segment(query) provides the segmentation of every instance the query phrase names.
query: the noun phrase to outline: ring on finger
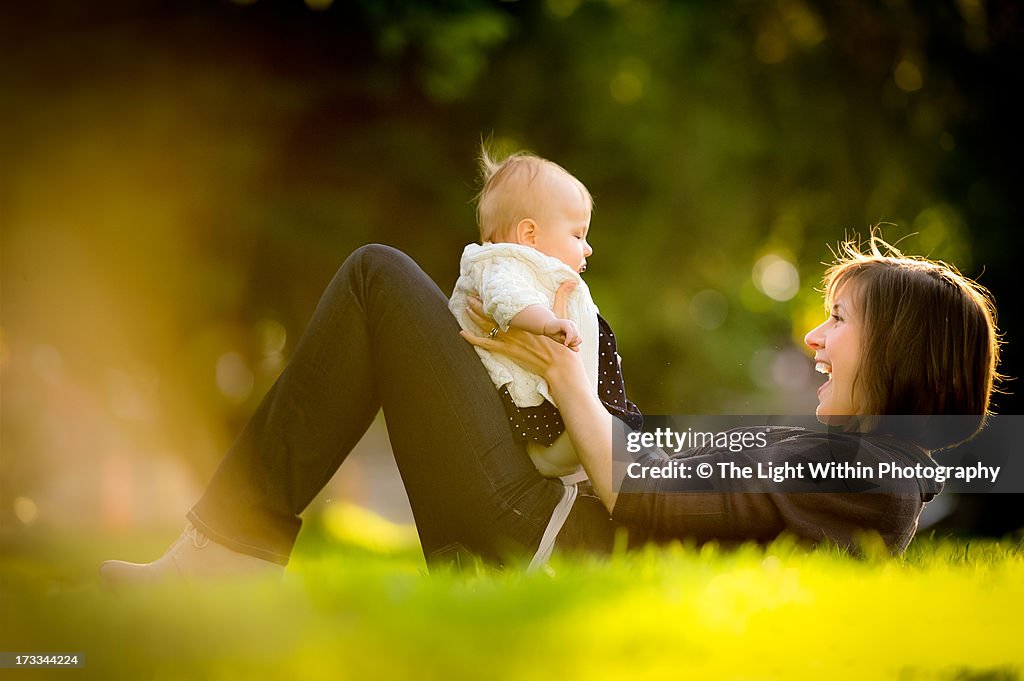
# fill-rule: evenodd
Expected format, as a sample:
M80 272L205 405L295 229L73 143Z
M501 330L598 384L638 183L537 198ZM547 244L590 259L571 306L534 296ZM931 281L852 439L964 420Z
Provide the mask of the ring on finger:
M489 337L490 339L494 339L497 335L499 333L500 329L499 327L494 327L489 333Z

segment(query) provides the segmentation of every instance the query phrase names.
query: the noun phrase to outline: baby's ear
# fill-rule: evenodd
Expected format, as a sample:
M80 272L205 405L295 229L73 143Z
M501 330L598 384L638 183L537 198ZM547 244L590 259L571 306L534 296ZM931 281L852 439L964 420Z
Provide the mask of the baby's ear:
M537 224L531 219L527 218L520 221L516 227L516 243L520 245L532 246L536 246Z

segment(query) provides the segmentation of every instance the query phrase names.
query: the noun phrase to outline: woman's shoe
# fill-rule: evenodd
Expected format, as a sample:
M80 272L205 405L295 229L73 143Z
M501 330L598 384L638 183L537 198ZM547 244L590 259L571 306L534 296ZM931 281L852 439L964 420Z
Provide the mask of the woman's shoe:
M176 581L199 581L244 577L257 578L283 576L284 567L275 563L234 551L209 539L190 523L175 543L157 560L143 564L112 560L102 563L99 568L100 577L107 583L117 585L140 584L151 584Z

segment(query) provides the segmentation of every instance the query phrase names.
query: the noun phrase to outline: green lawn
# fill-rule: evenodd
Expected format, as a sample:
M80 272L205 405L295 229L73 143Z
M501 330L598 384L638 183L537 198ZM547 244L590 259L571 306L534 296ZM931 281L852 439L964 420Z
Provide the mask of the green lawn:
M18 679L591 679L892 679L1007 680L1024 678L1024 647L1020 621L1024 608L1024 549L1014 540L973 542L921 538L905 556L854 558L832 550L804 551L783 540L767 548L667 547L594 560L555 560L549 573L426 574L422 558L406 529L381 526L370 537L338 518L305 530L284 584L253 582L111 592L100 588L93 577L99 559L115 556L141 559L154 556L173 536L138 539L34 537L10 542L0 563L1 651L85 651L88 666L82 670L0 671L0 677Z

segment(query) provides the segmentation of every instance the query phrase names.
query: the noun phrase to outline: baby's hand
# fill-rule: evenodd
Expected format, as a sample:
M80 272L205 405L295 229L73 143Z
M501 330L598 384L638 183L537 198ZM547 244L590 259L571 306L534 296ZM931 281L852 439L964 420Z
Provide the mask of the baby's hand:
M555 319L545 324L543 334L573 350L578 352L582 339L581 335L576 326L571 320L565 319Z

